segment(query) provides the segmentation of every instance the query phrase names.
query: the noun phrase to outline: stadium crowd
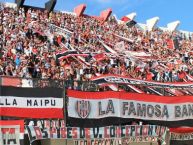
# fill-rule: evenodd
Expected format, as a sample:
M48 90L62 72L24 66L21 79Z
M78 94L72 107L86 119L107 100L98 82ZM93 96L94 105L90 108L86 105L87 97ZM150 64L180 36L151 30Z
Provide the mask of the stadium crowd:
M138 26L129 27L124 24L119 24L112 15L105 23L93 17L87 16L81 17L77 17L72 14L57 12L51 12L50 14L46 11L30 9L26 11L22 8L18 10L1 6L0 15L0 75L27 78L58 79L81 80L89 80L92 78L100 75L113 74L121 75L144 80L149 80L167 82L190 81L193 75L193 36L186 36L179 32L173 32L163 31L157 27L150 32L144 31ZM80 56L76 55L59 59L56 55L73 50L80 54L85 54L85 56ZM168 46L168 40L174 40L178 44L174 47ZM124 48L115 49L115 47L120 42L124 42ZM133 53L137 54L141 53L146 55L137 58ZM67 30L73 33L64 33L61 29ZM109 47L114 53L109 52Z

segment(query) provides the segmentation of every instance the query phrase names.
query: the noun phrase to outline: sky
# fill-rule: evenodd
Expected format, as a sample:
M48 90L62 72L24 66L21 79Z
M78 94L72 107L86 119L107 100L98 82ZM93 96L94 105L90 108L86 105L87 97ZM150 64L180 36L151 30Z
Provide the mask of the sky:
M74 7L75 7L80 4L86 4L87 6L85 13L91 15L100 15L100 11L104 10L108 8L112 8L113 12L114 15L115 13L120 20L122 18L121 17L133 12L137 12L137 16L135 20L140 23L146 23L146 20L154 17L158 16L160 19L157 25L157 26L166 27L168 23L178 20L181 22L179 29L193 32L193 0L57 0L57 3L55 7L55 10L67 11L73 11ZM40 7L44 7L45 2L49 1L47 0L25 0L25 5L31 5ZM0 0L0 2L13 2L16 0Z

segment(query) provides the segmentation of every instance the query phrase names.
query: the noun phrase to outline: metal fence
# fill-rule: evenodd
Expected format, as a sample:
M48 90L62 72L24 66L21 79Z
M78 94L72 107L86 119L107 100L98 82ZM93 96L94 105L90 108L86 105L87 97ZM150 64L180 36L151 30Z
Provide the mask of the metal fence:
M28 78L20 78L4 76L0 76L0 85L5 86L25 87L29 87L34 88L39 87L37 88L49 87L62 88L78 90L83 91L107 91L111 90L116 91L123 91L137 93L143 93L154 94L164 96L176 96L189 95L193 96L193 89L188 88L174 89L170 89L162 87L157 87L140 84L133 84L131 85L127 84L111 83L101 84L97 84L91 81L87 81L67 80L60 80L48 79Z
M99 86L96 84L90 81L84 81L66 80L61 80L47 79L29 78L20 78L5 76L1 76L0 79L0 85L5 86L23 87L27 87L34 88L38 87L39 88L47 87L64 88L68 88L78 90L89 91L87 90L96 91L99 89Z

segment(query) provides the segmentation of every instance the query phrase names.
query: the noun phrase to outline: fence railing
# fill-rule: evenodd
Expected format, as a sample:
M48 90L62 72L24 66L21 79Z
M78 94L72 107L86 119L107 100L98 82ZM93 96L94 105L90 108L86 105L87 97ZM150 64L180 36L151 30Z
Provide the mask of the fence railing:
M128 85L115 83L97 84L91 81L87 81L67 80L60 80L48 79L28 78L20 78L5 76L1 76L0 79L0 85L5 86L25 87L36 88L51 87L60 88L64 88L77 90L86 91L106 91L110 90L117 91L123 91L137 93L144 93L160 95L165 96L178 96L189 95L193 96L193 89L188 88L184 88L180 90L170 89L162 87L157 87L140 84L134 84Z
M33 88L40 87L38 88L48 87L65 88L71 88L71 89L87 91L89 90L93 91L97 91L99 89L98 85L90 81L84 81L66 80L61 80L47 79L29 78L21 78L5 76L1 76L0 79L0 85L5 86L23 87L28 87Z

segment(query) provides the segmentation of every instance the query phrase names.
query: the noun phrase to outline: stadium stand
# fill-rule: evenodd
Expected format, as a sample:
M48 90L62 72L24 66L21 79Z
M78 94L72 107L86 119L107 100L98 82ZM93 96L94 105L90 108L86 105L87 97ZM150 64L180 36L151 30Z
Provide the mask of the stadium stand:
M120 21L115 14L114 16L111 8L102 11L99 16L91 16L84 13L86 9L86 5L82 4L74 8L74 12L64 12L52 11L55 5L56 0L47 2L47 9L23 6L23 1L16 1L22 4L0 3L0 85L2 89L1 92L3 98L6 93L9 98L9 93L15 95L15 91L6 91L5 88L10 88L16 91L32 89L31 93L26 90L24 97L30 98L32 93L36 93L33 89L38 91L43 99L47 99L41 94L43 86L48 96L58 91L50 91L49 88L61 90L60 105L61 119L65 119L67 113L63 110L67 109L70 97L67 93L74 90L88 91L93 93L112 90L113 93L132 92L128 93L132 96L151 96L158 97L163 96L170 99L174 96L179 97L178 102L193 95L193 33L176 29L180 26L180 21L171 22L165 27L156 27L160 17L155 17L147 20L145 25L135 21L136 13L132 13L122 17ZM130 125L136 126L148 125L145 121L137 119L136 121L132 119L128 121ZM0 121L19 120L14 116L5 114L9 112L2 111L3 116ZM156 140L151 140L142 144L157 144L161 145L161 136ZM191 117L192 107L189 105L190 114L186 109L186 105L182 105L185 111L181 115L187 114ZM43 141L37 141L34 145L40 145L49 144ZM63 142L51 140L55 145L65 143ZM173 134L178 133L179 128L173 128ZM154 99L157 104L161 101L152 97L148 97L148 99ZM180 128L182 131L186 132L187 128ZM90 109L89 104L84 113ZM44 115L50 115L43 112L43 119L45 119ZM25 137L20 140L29 141ZM54 3L54 5L48 5L49 2ZM168 142L170 136L166 135ZM83 107L88 102L84 101ZM21 111L16 113L26 114ZM76 112L86 109L82 108ZM26 111L27 116L31 114ZM26 122L25 117L21 119ZM116 144L123 144L118 141ZM155 95L146 95L148 94L157 94ZM42 108L42 104L38 107ZM23 143L26 145L31 143Z
M96 77L107 75L116 75L129 77L134 79L166 83L170 82L174 83L187 82L193 82L193 32L178 31L177 26L181 23L178 21L168 24L167 28L162 28L156 27L160 17L155 17L148 20L146 24L141 24L136 22L132 22L136 16L136 12L123 17L120 21L116 17L111 15L112 11L111 9L104 10L100 16L91 16L84 14L86 7L85 3L74 8L74 13L58 12L53 12L49 13L45 10L35 9L31 8L27 9L14 7L13 4L1 4L0 19L0 44L1 48L0 69L0 75L5 77L1 78L7 80L1 81L9 84L10 78L37 79L69 80L76 81L89 81ZM161 91L156 88L142 87L132 85L128 85L127 89L137 92L155 93L161 95ZM164 91L169 95L192 94L192 89L185 90L169 89ZM107 87L111 90L116 87L109 86Z

